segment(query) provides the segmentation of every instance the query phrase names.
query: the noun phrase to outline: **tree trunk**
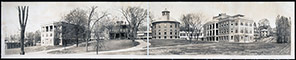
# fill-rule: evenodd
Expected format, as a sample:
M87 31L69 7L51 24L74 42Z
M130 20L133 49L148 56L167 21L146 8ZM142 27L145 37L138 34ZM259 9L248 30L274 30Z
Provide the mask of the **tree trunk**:
M25 27L23 25L21 28L21 43L20 41L21 45L21 54L20 52L21 55L25 55L24 46L24 39Z
M137 34L136 28L134 28L132 32L133 36L132 34L132 38L133 46L137 45L135 43L135 41Z
M79 44L78 35L76 35L76 46L77 48Z
M98 46L99 41L99 37L98 39L95 40L97 40L96 45L96 53L98 56L98 52L99 44Z

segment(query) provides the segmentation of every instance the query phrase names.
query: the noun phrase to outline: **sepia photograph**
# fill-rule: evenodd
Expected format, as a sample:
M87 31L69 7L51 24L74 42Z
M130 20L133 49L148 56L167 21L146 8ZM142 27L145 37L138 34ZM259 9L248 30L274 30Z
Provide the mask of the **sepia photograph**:
M126 58L130 59L137 58L152 58L187 59L295 59L295 9L295 2L1 2L1 58L13 59L16 58L99 58Z

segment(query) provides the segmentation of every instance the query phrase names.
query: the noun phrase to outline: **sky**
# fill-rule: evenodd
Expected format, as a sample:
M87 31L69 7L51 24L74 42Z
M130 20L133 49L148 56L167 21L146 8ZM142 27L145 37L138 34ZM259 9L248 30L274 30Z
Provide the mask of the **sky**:
M170 16L176 19L178 21L183 14L192 13L201 13L205 15L205 18L208 18L210 21L213 16L216 16L221 13L225 13L229 15L241 14L246 16L244 17L254 20L256 23L260 20L265 18L269 20L270 22L271 27L274 28L275 26L275 20L277 15L283 15L281 16L291 17L292 21L292 24L294 24L295 8L295 3L293 2L1 2L1 36L10 36L8 35L19 33L20 28L18 20L18 15L17 6L29 6L29 13L27 25L26 30L26 32L33 32L39 30L40 30L42 25L51 23L57 21L63 20L62 17L69 13L72 9L79 8L83 9L88 11L89 10L91 6L96 6L100 7L97 10L98 12L105 11L109 12L111 15L121 17L122 15L120 11L121 8L129 6L138 6L147 9L152 12L155 18L161 17L161 11L163 11L166 7L170 12Z

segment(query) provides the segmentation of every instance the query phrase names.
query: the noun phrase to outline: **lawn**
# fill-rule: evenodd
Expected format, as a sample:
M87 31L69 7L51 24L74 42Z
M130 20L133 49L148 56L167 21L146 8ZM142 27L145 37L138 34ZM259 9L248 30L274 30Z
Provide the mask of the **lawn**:
M60 46L32 46L28 47L25 47L24 51L25 49L25 53L31 52L35 52L47 50L58 48L63 48ZM15 54L20 54L20 48L14 48L12 49L5 49L5 53L6 55Z
M211 43L209 44L195 44L191 46L178 47L170 48L169 48L151 49L150 52L151 55L289 55L290 53L290 47L291 47L288 43L284 44L272 43L260 43L262 44L254 43L219 43Z
M99 51L102 51L115 50L127 48L129 48L133 47L133 43L132 45L133 42L130 40L103 40L99 42L102 42L101 45L103 47L99 48ZM86 52L85 45L86 44L81 44L83 45L79 45L79 47L76 47L72 48L59 51L53 51L47 53L51 54L66 54L77 53L81 53ZM96 50L96 42L91 42L93 43L89 43L88 50L90 52L95 52ZM136 44L137 45L138 45L137 41Z
M291 51L291 43L276 43L272 40L269 41L271 42L264 42L266 41L261 42L249 43L234 43L220 42L216 43L206 42L194 41L194 43L190 44L189 45L189 41L183 40L150 40L151 45L150 46L149 54L152 55L290 55ZM115 54L124 55L144 55L146 54L146 50L140 50L136 51L121 52L113 53L109 53L106 55L110 54L117 55Z
M162 40L155 39L151 40L148 42L152 44L148 47L157 47L168 46L172 46L183 45L190 44L190 42L189 40L179 40L175 39L169 40ZM192 44L198 44L211 43L215 43L213 42L201 41L197 41L193 40L191 43Z

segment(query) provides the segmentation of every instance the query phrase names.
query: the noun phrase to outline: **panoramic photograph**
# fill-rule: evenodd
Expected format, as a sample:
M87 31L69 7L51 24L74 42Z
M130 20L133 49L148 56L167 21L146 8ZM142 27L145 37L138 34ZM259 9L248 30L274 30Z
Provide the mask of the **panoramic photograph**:
M265 58L295 58L295 40L294 36L295 4L294 2L1 2L1 58L52 58L56 57L63 58L86 58L84 57L99 58L105 57L108 58L112 57L125 58L135 58L139 57L150 58L156 57L165 58L183 57L190 58L240 58L247 59L248 57Z

